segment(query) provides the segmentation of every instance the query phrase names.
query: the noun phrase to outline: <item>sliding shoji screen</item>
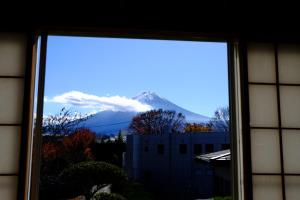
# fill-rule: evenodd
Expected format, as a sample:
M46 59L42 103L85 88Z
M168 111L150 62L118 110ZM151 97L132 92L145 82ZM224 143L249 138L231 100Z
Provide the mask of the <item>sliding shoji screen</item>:
M24 88L24 77L26 53L26 36L15 34L0 33L0 199L7 200L15 200L17 197L17 191L20 155L20 145L22 117Z
M300 46L291 45L273 44L254 43L247 46L248 79L250 122L250 132L253 197L254 200L265 200L269 199L276 200L296 200L300 199Z

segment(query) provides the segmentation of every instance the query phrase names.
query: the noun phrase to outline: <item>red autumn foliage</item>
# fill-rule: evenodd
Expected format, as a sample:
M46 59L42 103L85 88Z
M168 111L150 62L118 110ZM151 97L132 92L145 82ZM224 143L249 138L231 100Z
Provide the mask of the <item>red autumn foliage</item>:
M84 154L87 158L93 159L94 157L92 153L91 147L90 149L89 147L85 149Z
M44 143L42 149L42 158L45 160L53 160L61 155L63 150L62 149L61 145L60 145L56 143L50 142L46 142L48 143Z
M95 134L88 129L84 128L76 130L73 134L72 134L66 137L64 137L62 143L64 147L65 151L69 152L72 151L76 151L77 149L81 149L85 150L86 148L90 146L90 144L94 142L96 137Z
M205 125L194 123L187 123L185 128L185 132L201 133L202 132L211 132L212 130L211 126L207 125Z
M55 172L59 171L67 165L71 163L75 163L87 160L93 160L94 158L92 151L90 147L95 141L96 135L88 129L83 128L77 130L71 134L67 136L59 137L54 136L50 139L48 138L49 141L45 141L42 148L42 170L47 171L51 171Z

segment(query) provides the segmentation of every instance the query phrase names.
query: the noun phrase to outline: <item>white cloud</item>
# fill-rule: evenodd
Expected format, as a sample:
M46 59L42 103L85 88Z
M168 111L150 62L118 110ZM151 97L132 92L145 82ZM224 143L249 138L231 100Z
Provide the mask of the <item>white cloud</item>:
M75 106L86 108L92 108L101 111L107 110L118 111L129 111L142 112L147 111L152 109L151 105L141 103L139 101L122 96L98 96L84 93L77 91L69 91L71 92L64 93L61 95L56 96L51 99L47 98L46 102L53 102L58 103Z

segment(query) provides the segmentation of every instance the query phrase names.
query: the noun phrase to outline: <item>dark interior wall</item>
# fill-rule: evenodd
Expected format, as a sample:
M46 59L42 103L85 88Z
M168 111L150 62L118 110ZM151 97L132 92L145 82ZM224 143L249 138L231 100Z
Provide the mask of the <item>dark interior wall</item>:
M297 27L298 21L297 12L293 10L298 7L287 3L278 5L273 4L264 4L260 2L256 3L244 1L239 3L232 0L189 1L164 3L152 1L139 1L113 0L106 3L101 2L93 3L88 1L57 3L52 1L36 4L28 8L24 8L16 10L12 5L0 13L1 22L0 30L9 31L21 31L52 30L67 33L82 33L81 31L89 33L99 33L99 30L108 30L113 32L128 33L137 33L142 35L146 33L168 31L179 33L180 32L187 35L196 33L204 36L232 38L241 38L249 40L282 41L298 41L300 32Z

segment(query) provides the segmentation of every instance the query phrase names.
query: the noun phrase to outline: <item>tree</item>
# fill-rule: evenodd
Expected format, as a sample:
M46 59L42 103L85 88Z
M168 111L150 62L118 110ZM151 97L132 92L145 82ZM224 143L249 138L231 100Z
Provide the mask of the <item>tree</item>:
M175 133L182 132L184 131L185 123L185 117L183 114L173 111L158 109L160 110L153 110L136 115L133 119L130 125L130 129L134 131L133 132L141 134L162 134L167 132L170 133Z
M95 134L88 129L81 128L83 129L78 129L73 133L67 136L65 136L60 140L47 141L43 143L42 150L42 172L45 174L55 174L67 165L71 163L75 163L93 159L93 156L91 148L92 144L95 143Z
M211 132L212 130L211 126L206 124L191 123L187 123L185 127L185 132L188 132L186 133L191 132L195 133L202 132Z
M59 113L54 115L50 115L43 119L43 134L49 134L52 136L63 136L68 135L73 132L77 129L80 123L88 119L91 116L84 116L79 113L73 112L69 109L66 109L64 106Z
M94 143L95 143L96 134L86 128L80 128L75 131L71 134L63 138L62 142L64 150L64 156L66 160L70 163L74 163L82 161L87 160L93 159L93 155L90 146Z
M115 142L120 144L124 143L124 141L121 130L118 132L118 135Z
M81 128L76 130L75 132L60 139L51 140L43 142L41 160L41 168L40 191L41 199L58 199L54 196L57 196L56 191L59 193L63 193L60 188L60 182L57 175L65 168L69 165L80 162L93 160L94 158L91 147L95 141L95 134L88 129Z
M214 130L228 132L230 127L230 120L229 107L227 106L228 107L223 107L219 108L215 111L214 116L210 121L209 124Z

